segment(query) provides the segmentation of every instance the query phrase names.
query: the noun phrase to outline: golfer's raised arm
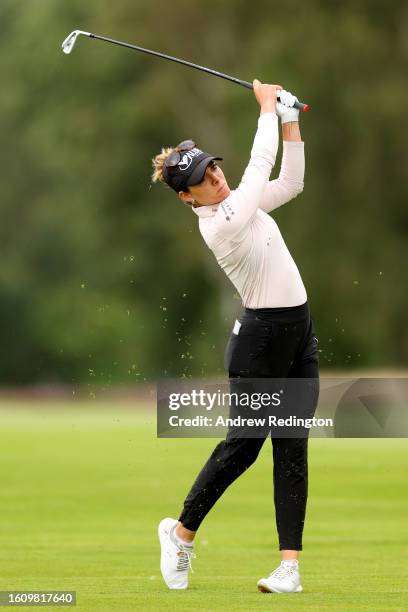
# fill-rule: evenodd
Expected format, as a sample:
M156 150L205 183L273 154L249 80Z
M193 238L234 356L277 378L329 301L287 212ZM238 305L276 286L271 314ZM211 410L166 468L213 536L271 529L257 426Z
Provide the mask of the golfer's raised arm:
M266 212L270 212L278 207L294 198L303 191L305 167L304 144L301 139L299 124L295 119L296 112L293 117L289 115L289 121L282 123L283 151L280 173L278 178L267 183L262 196L260 204L260 208ZM290 108L284 112L292 112ZM278 106L278 115L279 113L279 104Z
M261 108L261 112L258 122L258 127L252 147L250 160L239 185L221 205L214 218L215 230L223 236L236 237L247 230L247 226L259 207L273 166L275 162L279 141L278 118L276 114L276 100L277 90L281 87L276 85L264 85L254 80L254 91Z

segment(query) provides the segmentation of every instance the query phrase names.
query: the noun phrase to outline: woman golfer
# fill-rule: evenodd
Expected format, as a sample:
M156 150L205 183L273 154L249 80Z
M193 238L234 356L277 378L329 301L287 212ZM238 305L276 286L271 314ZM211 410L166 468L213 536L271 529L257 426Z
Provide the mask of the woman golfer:
M230 379L267 377L274 378L319 379L317 342L302 280L275 221L267 214L297 196L303 189L304 167L304 145L301 139L298 121L298 111L292 107L297 99L277 85L262 84L256 78L253 83L255 96L260 106L260 116L249 163L237 189L231 191L221 169L215 161L223 159L202 151L191 141L184 141L174 149L165 149L153 159L153 181L160 180L176 191L181 200L190 205L199 218L199 229L206 243L242 298L244 312L235 325L227 347L225 359ZM203 519L230 484L255 461L264 441L263 437L235 437L229 433L226 439L218 444L192 486L178 520L167 518L161 521L158 529L161 547L161 571L166 585L171 589L185 589L188 585L188 574L193 556L193 539ZM308 438L272 438L275 512L281 558L280 566L267 577L258 581L258 589L264 592L302 592L298 563L306 510L308 475L307 454ZM275 162L279 141L278 116L282 122L283 154L280 175L276 180L268 181Z

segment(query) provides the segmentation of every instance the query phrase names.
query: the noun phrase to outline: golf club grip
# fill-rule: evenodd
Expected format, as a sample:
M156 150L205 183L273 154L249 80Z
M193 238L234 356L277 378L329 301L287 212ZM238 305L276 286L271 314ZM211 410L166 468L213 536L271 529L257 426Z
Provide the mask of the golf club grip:
M294 109L295 108L302 112L306 112L310 109L309 108L308 104L303 103L296 101L294 105ZM245 81L240 81L240 84L249 89L253 90L253 86L252 83ZM280 101L278 96L278 101Z

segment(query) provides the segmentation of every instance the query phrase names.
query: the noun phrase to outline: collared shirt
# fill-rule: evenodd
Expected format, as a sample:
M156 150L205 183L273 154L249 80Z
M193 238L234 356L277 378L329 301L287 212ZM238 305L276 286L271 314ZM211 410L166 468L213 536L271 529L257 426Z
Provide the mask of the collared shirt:
M284 307L302 305L307 299L307 294L297 267L285 243L274 219L267 214L295 197L303 190L304 166L304 143L284 141L281 169L278 179L268 181L275 162L279 142L278 119L276 113L262 113L258 120L258 127L252 147L250 160L239 185L225 200L215 205L195 207L193 211L199 216L199 229L206 243L214 254L219 264L235 286L242 299L243 306L253 308Z

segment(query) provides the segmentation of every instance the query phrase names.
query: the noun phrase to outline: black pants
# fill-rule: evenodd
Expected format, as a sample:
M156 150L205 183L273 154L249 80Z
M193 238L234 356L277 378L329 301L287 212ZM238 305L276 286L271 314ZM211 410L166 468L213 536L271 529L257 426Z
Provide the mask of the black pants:
M230 380L238 378L311 378L319 380L317 342L307 302L300 306L284 308L260 309L255 310L246 308L239 320L241 326L238 333L232 333L225 354L225 366L229 373ZM280 549L302 550L302 538L308 490L308 465L307 460L308 438L272 438L273 454L274 503ZM225 440L218 444L198 476L185 501L179 520L185 528L196 531L206 515L228 486L246 470L256 460L265 438L251 438L235 437L228 434Z

